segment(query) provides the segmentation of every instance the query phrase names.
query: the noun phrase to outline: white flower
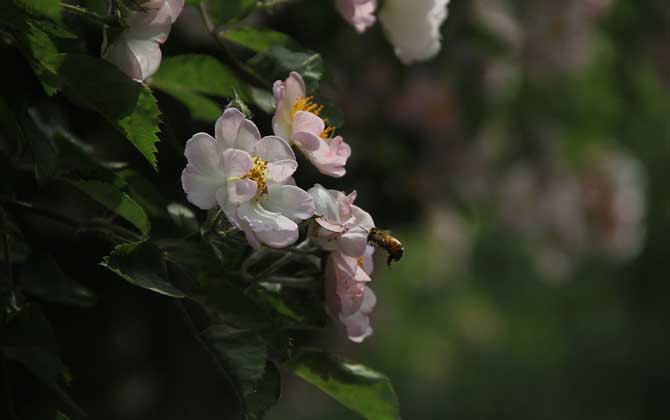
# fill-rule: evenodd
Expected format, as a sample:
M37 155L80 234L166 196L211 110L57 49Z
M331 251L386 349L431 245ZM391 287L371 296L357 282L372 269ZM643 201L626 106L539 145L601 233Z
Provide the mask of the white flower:
M182 185L189 201L201 209L214 208L218 204L233 225L244 231L250 244L257 249L261 243L274 247L286 247L298 239L298 222L311 217L314 211L314 204L310 195L293 184L292 175L297 168L295 156L290 146L281 138L274 136L261 137L257 127L237 109L229 107L216 122L215 139L205 133L197 133L186 144L185 153L188 163L182 174Z
M375 21L375 17L374 13L377 5L377 0L336 0L336 6L341 15L360 33L364 32L369 27L373 25Z
M101 56L106 60L112 63L134 80L143 81L149 78L158 70L162 57L160 45L166 41L169 35L171 27L183 9L184 0L148 0L139 5L142 9L135 11L131 11L124 19L125 28L119 33L109 35L105 30L101 50Z
M396 55L406 64L429 59L436 55L441 46L440 27L447 17L447 6L450 0L386 0L379 14L379 18L389 39L394 46Z

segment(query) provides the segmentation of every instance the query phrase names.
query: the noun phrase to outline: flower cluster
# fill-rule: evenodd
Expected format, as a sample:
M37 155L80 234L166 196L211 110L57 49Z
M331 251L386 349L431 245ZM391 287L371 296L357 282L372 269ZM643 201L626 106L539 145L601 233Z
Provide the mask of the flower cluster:
M379 18L388 38L393 45L397 56L404 64L409 64L415 61L425 61L435 56L440 49L441 45L440 27L447 17L447 7L450 0L417 0L413 1L401 0L385 0L383 7L379 12ZM376 0L336 0L336 5L339 12L360 34L375 23Z
M153 75L159 68L162 57L160 45L167 40L172 26L183 9L184 0L139 0L132 5L136 8L127 10L123 20L124 27L120 32L108 28L104 33L101 55L106 60L112 63L131 78L140 81L144 81Z
M186 143L185 152L188 164L181 174L182 185L189 201L201 209L220 208L230 223L244 233L250 245L256 249L267 246L279 249L294 244L299 238L299 223L307 221L310 240L328 253L326 267L327 307L332 316L340 321L352 341L359 342L372 333L368 316L375 304L375 296L366 284L371 280L373 247L368 245L368 233L375 225L368 213L353 204L356 197L356 192L347 195L339 191L328 190L318 184L306 191L297 186L292 176L298 167L292 145L301 152L321 173L334 177L343 177L351 149L341 136L334 136L334 130L320 115L323 107L307 94L303 78L293 71L285 81L276 81L273 87L276 109L272 122L274 135L262 137L256 125L236 108L228 108L215 123L215 137L205 133L197 133Z

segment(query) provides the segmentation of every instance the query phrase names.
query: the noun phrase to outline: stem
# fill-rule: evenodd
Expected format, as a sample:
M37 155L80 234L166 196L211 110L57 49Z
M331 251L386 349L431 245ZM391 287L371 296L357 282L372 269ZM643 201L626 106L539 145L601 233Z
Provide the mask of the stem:
M79 15L84 18L92 22L113 27L122 27L122 26L117 17L112 15L101 15L94 12L88 10L80 6L66 3L60 3L61 7L65 10Z

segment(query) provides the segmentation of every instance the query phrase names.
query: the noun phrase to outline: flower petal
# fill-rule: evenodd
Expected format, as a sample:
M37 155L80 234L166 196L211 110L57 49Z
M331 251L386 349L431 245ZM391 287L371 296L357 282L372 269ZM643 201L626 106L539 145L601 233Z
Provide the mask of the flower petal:
M215 133L218 144L221 151L231 148L239 149L251 153L255 153L255 145L260 138L260 134L253 122L247 120L242 112L235 108L227 108L217 120L215 126Z
M225 185L225 175L221 163L221 159L216 149L215 140L207 134L203 133L196 133L186 144L185 149L185 153L188 163L182 174L182 186L187 195L187 200L202 209L206 209L213 208L216 204L216 190Z
M364 254L367 244L367 238L368 234L360 229L359 229L345 233L338 238L337 241L340 248L345 255L358 258Z
M253 166L253 161L250 155L245 151L234 149L228 149L223 152L222 161L226 177L241 177L248 173Z
M274 183L282 183L288 179L296 170L298 165L296 161L287 159L268 164L268 168L267 168L269 180Z
M298 227L296 223L284 216L267 210L257 203L252 201L239 205L237 213L241 220L247 223L249 227L260 241L268 246L281 248L289 245L295 242L298 238Z
M325 123L320 117L313 113L304 111L297 111L293 118L292 133L295 134L301 132L306 132L311 133L318 137L319 137L325 128Z
M282 185L272 184L268 186L268 199L262 202L261 206L272 212L278 213L283 215L294 221L306 220L314 214L314 205L312 197L306 192L298 187L290 185Z
M312 133L306 132L299 132L292 135L291 139L294 144L305 153L308 153L316 151L321 147L324 142L320 137Z
M296 160L295 154L288 143L280 137L274 136L265 136L257 142L256 153L259 157L270 162L275 162L285 160Z
M229 203L234 204L240 204L248 201L255 197L258 189L257 183L255 181L248 179L241 179L234 181L229 181L227 184L227 198Z

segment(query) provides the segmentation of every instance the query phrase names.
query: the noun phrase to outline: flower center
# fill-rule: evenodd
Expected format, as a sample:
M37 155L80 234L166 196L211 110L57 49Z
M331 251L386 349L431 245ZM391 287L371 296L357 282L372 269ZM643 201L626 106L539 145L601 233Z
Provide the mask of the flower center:
M254 166L241 178L253 180L257 184L259 193L261 195L268 195L268 189L265 175L268 165L269 161L263 160L257 156L253 156L253 162Z
M293 121L296 112L301 111L313 113L314 115L319 116L323 110L324 106L315 102L313 96L309 96L305 97L301 97L297 98L291 109L290 114L291 121ZM334 134L335 128L331 126L327 126L327 119L324 118L323 120L326 125L325 129L320 133L320 137L325 140L331 138Z

